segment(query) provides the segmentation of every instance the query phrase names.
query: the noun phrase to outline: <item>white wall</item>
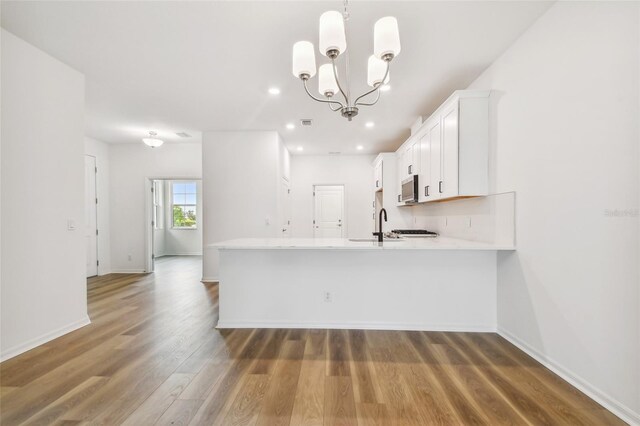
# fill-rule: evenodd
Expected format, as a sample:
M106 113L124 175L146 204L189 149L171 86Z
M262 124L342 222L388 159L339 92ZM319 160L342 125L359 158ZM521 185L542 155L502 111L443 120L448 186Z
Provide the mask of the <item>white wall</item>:
M498 323L500 331L549 363L619 413L640 423L639 273L638 269L639 249L639 175L639 3L595 2L590 3L560 2L554 5L500 58L469 87L496 90L492 102L491 155L495 174L492 183L494 192L517 191L517 253L498 255ZM614 210L622 211L622 216L608 215Z
M97 238L98 252L98 275L104 275L111 272L110 233L110 224L109 215L110 211L109 202L110 195L109 188L109 145L101 141L88 137L84 137L85 154L95 156L97 169L96 182L98 203L97 208L97 224L99 233Z
M203 132L202 160L203 168L204 254L203 276L207 280L218 280L218 249L207 249L206 245L231 239L249 237L278 237L280 228L278 203L281 178L286 175L286 163L288 156L276 131L231 131L227 132Z
M9 358L88 323L86 299L85 267L86 263L83 231L84 209L84 76L2 29L1 34L1 82L2 91L1 132L2 232L1 321L0 358ZM75 230L66 229L70 220L75 222Z
M165 144L161 147L153 149L141 144L111 144L110 149L110 180L111 260L113 272L142 272L145 268L145 228L147 224L145 209L145 198L151 194L145 194L145 181L149 178L202 178L201 144L195 143Z
M292 205L292 237L313 237L313 219L314 213L313 186L325 184L340 184L345 186L345 202L346 238L353 238L370 237L372 232L373 170L372 162L375 156L367 155L295 155L291 157Z

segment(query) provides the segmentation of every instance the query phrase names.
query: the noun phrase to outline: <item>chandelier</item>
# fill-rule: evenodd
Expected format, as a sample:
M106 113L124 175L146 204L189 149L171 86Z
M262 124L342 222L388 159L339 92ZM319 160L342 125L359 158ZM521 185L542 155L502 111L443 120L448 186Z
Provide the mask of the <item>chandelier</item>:
M390 63L401 51L397 21L395 17L389 16L379 19L374 26L374 55L369 56L368 63L367 83L372 88L354 99L351 95L349 81L349 54L347 50L347 34L345 30L349 15L347 11L347 1L345 1L343 14L337 11L329 11L322 14L319 21L319 52L332 62L321 65L318 70L318 91L322 97L317 97L311 94L308 87L308 80L316 75L316 63L313 43L306 41L297 41L293 47L293 72L294 76L301 79L306 93L314 100L328 104L332 111L340 111L341 115L351 121L358 113L358 106L371 106L376 104L380 97L380 87L389 82L389 73ZM339 56L345 53L345 81L339 80L336 62ZM375 92L375 98L367 101L366 98ZM338 92L342 97L338 99Z

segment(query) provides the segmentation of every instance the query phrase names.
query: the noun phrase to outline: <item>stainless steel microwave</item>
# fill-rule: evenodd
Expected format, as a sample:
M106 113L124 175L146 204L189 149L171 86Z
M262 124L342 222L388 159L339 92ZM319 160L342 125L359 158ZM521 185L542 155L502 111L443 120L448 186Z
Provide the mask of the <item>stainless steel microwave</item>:
M418 175L413 175L407 179L402 181L401 186L401 192L399 201L407 203L413 203L418 202Z

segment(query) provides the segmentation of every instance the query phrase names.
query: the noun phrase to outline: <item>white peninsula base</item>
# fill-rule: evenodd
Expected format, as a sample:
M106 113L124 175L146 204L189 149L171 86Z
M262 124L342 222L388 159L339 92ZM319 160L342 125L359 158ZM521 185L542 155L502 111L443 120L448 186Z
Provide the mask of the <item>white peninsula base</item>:
M318 242L263 240L236 240L215 245L220 249L219 328L327 328L468 331L496 331L496 250L505 249L471 242L466 248L457 241L426 242L424 247L412 241L401 248L401 242L384 243L384 247L369 243L352 243L347 240Z

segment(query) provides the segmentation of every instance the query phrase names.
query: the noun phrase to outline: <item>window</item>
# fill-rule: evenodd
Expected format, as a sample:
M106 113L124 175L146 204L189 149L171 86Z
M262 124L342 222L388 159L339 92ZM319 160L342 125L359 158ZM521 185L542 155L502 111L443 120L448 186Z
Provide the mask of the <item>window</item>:
M172 201L173 223L173 228L190 229L196 229L196 210L197 188L196 182L172 182Z
M153 220L155 229L163 229L164 220L163 209L163 204L164 192L163 181L157 180L153 180Z

